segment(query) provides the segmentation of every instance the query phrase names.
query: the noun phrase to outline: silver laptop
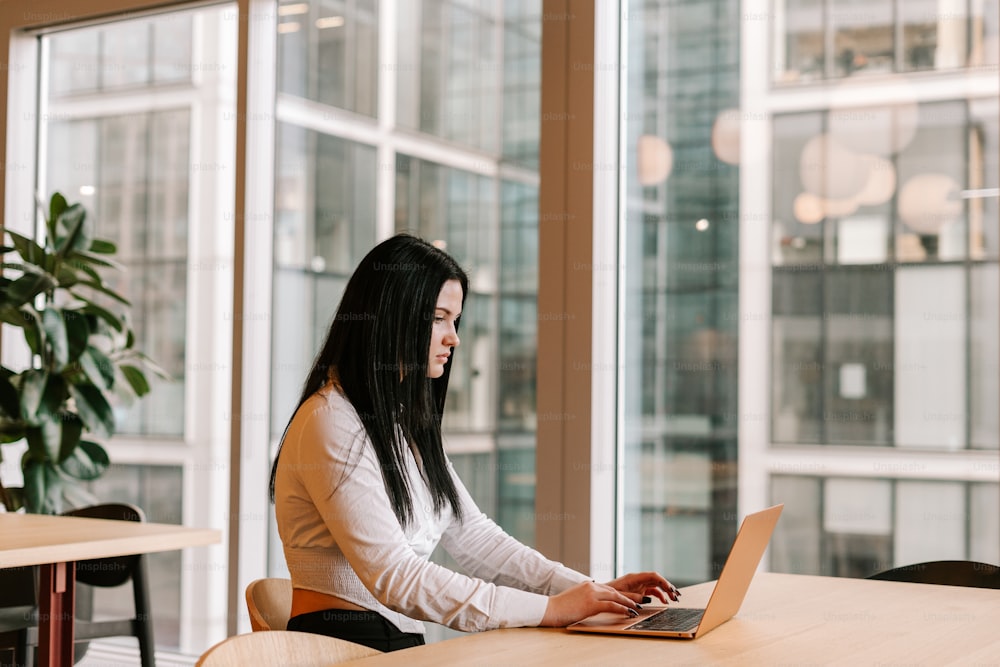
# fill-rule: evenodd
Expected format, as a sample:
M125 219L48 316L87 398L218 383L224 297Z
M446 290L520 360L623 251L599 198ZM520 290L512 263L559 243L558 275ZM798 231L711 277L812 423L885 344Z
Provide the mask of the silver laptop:
M731 618L738 612L784 506L780 504L745 517L709 600L705 608L669 607L643 610L637 618L627 618L620 614L602 613L568 626L569 630L577 631L688 639L700 637Z

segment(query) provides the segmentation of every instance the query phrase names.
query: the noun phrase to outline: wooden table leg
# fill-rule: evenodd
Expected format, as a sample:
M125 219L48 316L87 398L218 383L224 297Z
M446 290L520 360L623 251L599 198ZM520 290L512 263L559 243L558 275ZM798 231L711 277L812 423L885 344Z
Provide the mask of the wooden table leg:
M39 626L38 665L49 665L72 666L74 662L75 571L75 562L46 564L40 566L39 597Z

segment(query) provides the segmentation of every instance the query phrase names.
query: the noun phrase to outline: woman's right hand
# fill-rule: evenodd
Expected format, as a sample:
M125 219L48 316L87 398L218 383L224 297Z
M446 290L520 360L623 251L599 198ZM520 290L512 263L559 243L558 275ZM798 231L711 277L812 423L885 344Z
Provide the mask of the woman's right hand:
M638 604L610 586L593 582L584 582L549 598L546 610L540 625L544 627L563 627L598 613L605 612L619 613L625 615L633 615L634 611L640 608Z

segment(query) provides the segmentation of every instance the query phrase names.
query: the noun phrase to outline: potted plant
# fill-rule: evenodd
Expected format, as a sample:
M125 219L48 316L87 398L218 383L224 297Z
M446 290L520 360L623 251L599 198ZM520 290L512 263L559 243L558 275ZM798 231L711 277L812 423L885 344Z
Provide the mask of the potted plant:
M107 272L123 270L111 257L118 251L112 242L95 238L83 205L69 204L61 194L54 193L46 211L40 203L45 223L44 244L3 227L3 273L0 277L0 320L22 332L32 360L24 369L14 370L0 365L0 461L4 444L25 441L28 446L22 457L23 487L4 487L0 480L0 502L11 512L21 508L34 513L61 513L65 507L93 502L83 483L98 478L109 467L109 458L100 440L111 438L116 428L114 406L125 405L149 392L147 370L166 377L136 346L129 316L130 303L106 281Z

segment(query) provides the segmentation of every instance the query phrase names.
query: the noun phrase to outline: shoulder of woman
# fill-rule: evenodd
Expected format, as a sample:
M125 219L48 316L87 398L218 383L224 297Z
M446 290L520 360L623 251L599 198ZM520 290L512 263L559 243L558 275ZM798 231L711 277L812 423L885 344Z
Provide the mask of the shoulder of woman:
M326 449L360 450L365 448L355 446L365 439L365 429L355 410L349 401L338 392L324 393L315 394L305 401L296 413L285 436L285 445L296 443L296 448L305 447L307 450L319 445Z

